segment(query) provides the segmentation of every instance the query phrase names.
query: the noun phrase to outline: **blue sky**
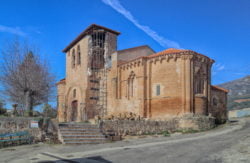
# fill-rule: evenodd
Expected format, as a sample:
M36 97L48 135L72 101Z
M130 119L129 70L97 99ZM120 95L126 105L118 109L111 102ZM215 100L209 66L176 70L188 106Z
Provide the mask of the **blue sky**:
M21 39L28 40L39 47L41 54L50 60L51 70L55 73L58 80L65 77L65 58L62 49L90 24L96 23L121 32L118 41L118 49L123 49L146 44L150 46L156 51L160 51L169 48L175 48L190 49L206 55L217 61L213 66L212 83L217 84L243 77L250 74L250 55L249 51L250 45L250 0L148 0L45 0L9 0L7 1L0 1L0 48L4 47L6 40L14 38L16 34Z

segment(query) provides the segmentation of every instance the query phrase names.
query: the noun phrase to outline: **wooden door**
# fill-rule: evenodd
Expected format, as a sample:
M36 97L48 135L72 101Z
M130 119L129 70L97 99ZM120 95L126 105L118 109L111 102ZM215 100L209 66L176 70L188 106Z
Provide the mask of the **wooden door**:
M77 119L78 103L78 102L76 99L74 102L73 100L71 107L72 107L71 120L72 121L76 121Z

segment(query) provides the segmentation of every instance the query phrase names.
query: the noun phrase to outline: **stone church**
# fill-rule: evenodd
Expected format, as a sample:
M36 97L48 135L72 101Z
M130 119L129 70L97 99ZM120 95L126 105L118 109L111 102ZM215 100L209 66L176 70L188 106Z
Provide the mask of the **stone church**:
M84 121L91 119L97 116L102 117L124 113L132 113L143 118L154 119L175 116L181 116L188 113L214 116L218 120L225 120L227 116L226 108L227 96L228 91L222 88L211 85L211 68L214 60L206 56L191 50L176 49L170 48L157 53L147 45L121 50L117 50L117 37L120 33L116 31L96 24L92 24L75 38L63 51L66 58L66 78L61 80L57 83L58 93L58 118L59 122Z

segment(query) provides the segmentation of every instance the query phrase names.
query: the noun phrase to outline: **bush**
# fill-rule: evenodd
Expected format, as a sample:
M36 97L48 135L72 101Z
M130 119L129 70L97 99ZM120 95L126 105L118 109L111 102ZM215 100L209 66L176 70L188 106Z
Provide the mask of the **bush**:
M3 108L0 108L0 115L3 115L7 113L7 110Z
M5 105L4 101L0 99L0 115L4 115L7 111L4 107Z
M47 104L46 103L43 107L43 116L52 118L56 118L57 114L57 110L51 107L51 105Z
M170 135L169 131L165 131L162 133L164 135L162 136L169 137Z

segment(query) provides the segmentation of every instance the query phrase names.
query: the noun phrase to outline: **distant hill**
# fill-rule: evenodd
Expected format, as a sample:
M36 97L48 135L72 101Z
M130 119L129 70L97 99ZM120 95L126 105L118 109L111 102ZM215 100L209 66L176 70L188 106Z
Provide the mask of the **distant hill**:
M219 86L229 90L228 97L228 109L231 110L237 109L250 108L250 75L247 76L236 80L235 80L218 85Z

